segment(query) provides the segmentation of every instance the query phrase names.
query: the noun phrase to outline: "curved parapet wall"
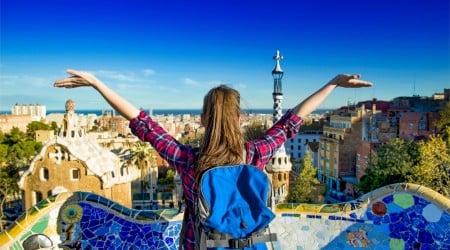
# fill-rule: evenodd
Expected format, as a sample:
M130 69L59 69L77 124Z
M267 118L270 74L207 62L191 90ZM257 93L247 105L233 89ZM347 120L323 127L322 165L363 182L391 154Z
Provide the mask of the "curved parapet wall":
M374 191L354 201L346 203L317 205L305 204L279 204L276 209L277 216L271 225L271 231L277 233L279 240L271 245L275 249L355 249L359 248L376 249L450 249L450 200L427 188L412 184L394 184ZM41 202L21 216L13 226L0 234L0 249L38 249L37 246L59 249L177 249L182 215L177 209L156 210L154 211L129 209L102 197L91 193L75 192L77 193L64 193Z
M450 200L428 188L414 184L401 183L383 187L363 196L359 199L348 203L320 205L300 204L283 204L277 206L277 218L272 224L272 230L277 232L279 241L275 243L275 249L353 249L357 248L378 249L450 249Z

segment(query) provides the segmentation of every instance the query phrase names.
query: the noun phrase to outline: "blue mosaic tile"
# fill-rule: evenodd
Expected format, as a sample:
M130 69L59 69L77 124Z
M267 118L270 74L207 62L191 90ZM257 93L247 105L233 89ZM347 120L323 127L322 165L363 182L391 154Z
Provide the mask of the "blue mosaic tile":
M367 212L366 213L367 220L369 220L373 221L375 217L378 217L375 215L370 211L369 211Z
M166 244L171 245L173 244L173 239L171 238L166 238L165 240Z
M413 196L415 203L415 205L417 205L421 207L422 208L432 203L430 203L430 202L422 198L415 195Z
M385 197L381 200L386 204L388 204L393 202L394 196L392 195L390 195Z
M387 213L398 213L403 211L404 209L396 204L392 202L392 203L387 204Z
M82 231L83 237L84 238L93 238L97 236L89 229L86 229Z
M450 234L449 230L450 216L447 211L443 211L442 216L432 217L433 212L427 212L427 208L431 203L419 197L411 195L415 204L404 209L393 203L393 194L382 199L387 208L387 213L381 217L372 213L370 206L361 215L362 211L340 214L346 216L322 214L323 216L312 214L304 216L310 220L301 219L302 223L294 230L312 231L317 223L326 228L332 228L338 226L342 232L326 246L321 249L364 249L350 246L346 239L347 234L363 229L367 235L371 245L366 248L381 250L388 249L390 238L402 240L405 249L450 249ZM106 208L101 205L83 201L77 204L83 208L82 216L75 226L81 233L81 249L173 249L177 249L179 240L178 235L181 228L181 222L165 222L157 221L153 223L159 216L155 211L145 212L125 209L119 205L115 205L106 199L101 199L94 195L85 197L111 206ZM329 240L326 230L310 232L320 241ZM300 217L301 214L285 213L282 220L300 221L293 217ZM134 218L140 218L144 220L135 220L124 217L124 213L128 213ZM359 203L349 204L356 209ZM61 222L61 225L68 226L67 222ZM276 250L282 249L279 242ZM424 212L429 217L423 216ZM432 219L436 217L436 222Z
M386 214L386 215L382 217L381 222L381 224L386 224L390 223L391 219L389 214Z
M401 217L401 214L399 213L392 213L389 215L390 221L390 223L394 224L400 221Z
M419 242L424 243L433 243L433 237L431 233L427 231L423 230L425 231L420 231L418 236Z
M447 213L443 213L439 222L438 223L446 224L450 224L450 214Z

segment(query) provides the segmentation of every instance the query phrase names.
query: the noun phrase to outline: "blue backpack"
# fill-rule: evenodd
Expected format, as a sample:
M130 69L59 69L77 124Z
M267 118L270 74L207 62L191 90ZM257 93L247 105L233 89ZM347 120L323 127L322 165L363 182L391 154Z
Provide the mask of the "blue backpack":
M270 181L265 173L252 165L244 164L239 165L227 166L220 166L209 169L202 174L198 188L198 198L196 208L196 248L201 250L208 249L259 249L257 250L267 249L265 242L276 241L276 234L268 232L268 226L275 216L271 209L271 186Z

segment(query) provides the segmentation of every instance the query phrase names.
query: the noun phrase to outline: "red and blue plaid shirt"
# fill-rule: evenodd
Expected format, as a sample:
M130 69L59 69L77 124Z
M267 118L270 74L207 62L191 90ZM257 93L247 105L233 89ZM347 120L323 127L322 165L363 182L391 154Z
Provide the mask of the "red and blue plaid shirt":
M195 178L194 171L198 149L188 145L181 144L154 121L142 110L138 116L130 121L130 127L134 135L135 135L143 141L149 142L163 158L167 161L169 165L175 168L181 178L187 211L194 211L194 202L197 197ZM290 110L259 139L247 142L245 144L247 163L255 166L262 170L276 151L288 138L292 138L297 134L302 123L302 119L294 114ZM184 236L179 236L184 238L184 249L190 250L195 248L194 223L195 223L192 212L188 214Z

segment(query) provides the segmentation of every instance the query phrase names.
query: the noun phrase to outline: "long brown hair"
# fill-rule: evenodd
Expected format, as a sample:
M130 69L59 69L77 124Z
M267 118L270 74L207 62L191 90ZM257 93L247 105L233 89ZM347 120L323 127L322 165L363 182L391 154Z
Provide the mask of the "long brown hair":
M240 104L240 97L239 92L225 85L221 85L210 90L204 98L202 113L203 124L205 127L205 134L200 148L196 166L196 180L198 181L201 174L206 170L214 166L223 165L230 165L242 163L243 161L244 137L240 127L239 118L241 113Z

